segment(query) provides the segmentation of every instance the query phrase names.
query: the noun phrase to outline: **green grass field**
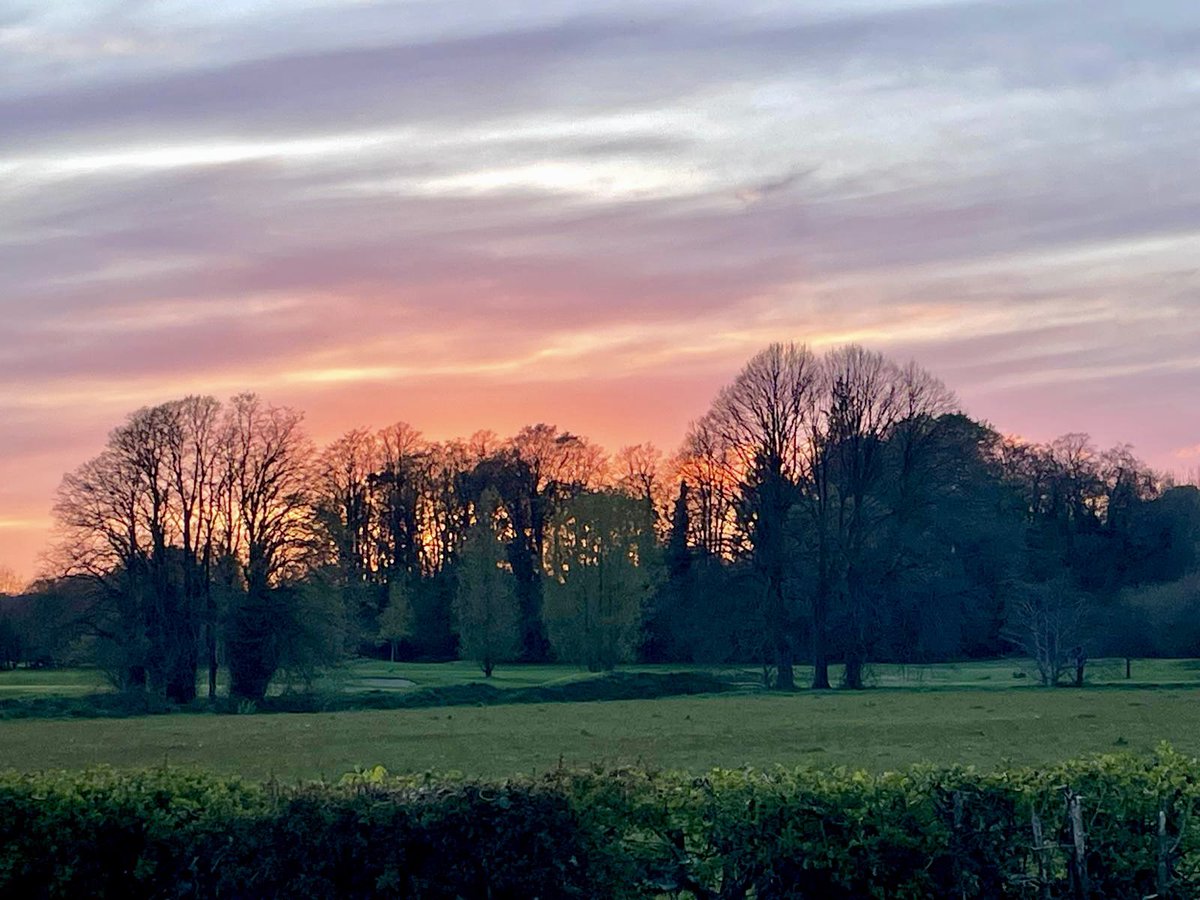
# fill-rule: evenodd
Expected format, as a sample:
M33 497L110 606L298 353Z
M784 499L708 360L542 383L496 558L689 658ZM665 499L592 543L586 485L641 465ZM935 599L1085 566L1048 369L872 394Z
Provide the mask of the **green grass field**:
M111 689L102 674L94 669L69 669L61 670L39 669L18 669L10 671L0 671L0 699L13 699L58 696L78 697Z
M878 665L869 669L868 680L871 687L914 689L954 688L1005 689L1027 687L1037 679L1032 669L1022 661L993 660L920 666ZM352 691L379 689L400 690L486 681L477 667L470 663L391 663L379 661L359 661L327 676L326 686ZM1103 659L1092 662L1086 671L1089 685L1113 685L1200 686L1200 660L1134 660L1130 680L1126 680L1124 659ZM489 681L499 688L532 686L596 677L587 672L562 665L500 667ZM625 672L660 672L693 669L718 673L751 687L758 685L762 674L753 667L692 667L676 665L623 666ZM797 683L803 685L811 679L811 670L802 666L796 669ZM840 669L835 666L831 672L835 682L840 676Z
M20 769L77 768L98 764L138 767L171 763L254 777L313 778L378 764L397 772L452 770L485 777L542 771L559 765L638 763L699 771L713 766L840 765L882 770L919 762L973 764L988 767L1007 762L1033 764L1117 749L1147 751L1165 739L1182 751L1200 755L1200 669L1194 661L1134 661L1134 680L1125 682L1123 664L1113 660L1093 667L1094 688L1045 690L1013 675L1018 667L1009 661L911 668L878 667L875 691L771 695L751 690L754 670L729 671L748 683L746 692L711 696L634 701L274 715L175 715L113 720L13 720L0 722L0 766ZM465 664L395 664L361 663L331 677L326 686L357 690L409 690L476 679L477 671ZM36 696L54 692L85 693L97 684L95 672L0 672L0 696ZM501 668L494 680L498 687L517 687L592 676L563 666Z
M501 666L490 679L485 679L476 665L466 662L434 663L395 663L363 659L329 672L319 683L320 690L342 692L403 691L468 683L489 683L500 689L554 684L597 677L587 671L560 665ZM869 671L868 682L873 688L926 689L1008 689L1029 687L1035 679L1031 669L1019 661L994 660L921 666L877 665ZM79 696L111 690L100 671L94 669L32 670L0 671L0 700L52 696ZM1123 659L1095 660L1088 668L1088 683L1094 685L1146 685L1184 687L1194 685L1200 688L1200 660L1134 660L1131 680L1125 680ZM622 672L672 672L690 669L715 673L751 688L758 686L761 672L751 667L692 667L676 665L622 666ZM797 683L803 685L810 679L810 669L797 667ZM835 682L841 673L835 666L832 673Z
M886 691L856 694L734 695L640 701L425 709L399 711L228 716L184 715L115 720L19 720L0 722L0 765L19 769L76 768L102 763L130 768L169 763L258 777L302 778L336 775L359 766L382 765L397 772L449 769L486 777L545 770L558 765L643 763L663 767L702 770L713 766L835 764L881 770L923 761L991 766L1007 761L1031 765L1120 748L1146 752L1165 739L1184 752L1200 754L1200 689L1162 689Z

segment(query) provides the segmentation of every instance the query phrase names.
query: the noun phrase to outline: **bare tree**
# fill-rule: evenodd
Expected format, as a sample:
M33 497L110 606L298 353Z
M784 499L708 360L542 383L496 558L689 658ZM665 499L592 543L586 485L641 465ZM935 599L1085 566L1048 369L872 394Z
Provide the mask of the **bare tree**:
M664 465L662 452L650 442L623 447L614 454L610 468L616 487L624 493L643 502L656 517L667 502L664 490Z
M103 454L63 478L54 510L64 537L59 551L63 574L88 578L98 600L90 626L114 653L115 679L122 688L148 684L176 702L186 703L195 698L200 630L204 619L213 536L216 525L217 441L216 419L218 404L210 398L191 398L136 411L111 434Z
M682 484L687 484L688 542L710 558L726 559L734 556L739 551L736 509L739 484L734 453L724 442L711 419L706 416L691 424L683 446L672 462L673 475Z
M244 568L245 591L232 613L228 637L231 695L251 700L262 699L279 663L277 636L279 614L271 591L291 575L298 575L312 550L310 476L312 449L301 427L302 414L292 408L269 405L253 394L242 394L232 399L226 418L226 452L238 527L244 536Z
M174 411L167 405L140 409L110 436L110 444L128 463L130 472L138 484L138 512L146 541L146 554L138 561L145 574L144 619L149 649L146 658L147 676L152 687L181 702L187 702L194 698L199 634L199 613L174 576L181 562L175 550L173 523L181 518L181 503L175 494L171 470L171 450L184 443Z
M1061 582L1022 586L1017 596L1010 601L1006 635L1032 659L1038 671L1040 681L1045 686L1056 686L1070 669L1077 668L1081 671L1077 681L1082 682L1082 663L1084 659L1086 605L1082 596Z
M459 441L448 441L431 445L425 499L426 512L423 517L425 524L423 560L426 574L433 575L444 572L458 559L470 523L472 504L471 474L483 459L480 455L485 446Z
M717 436L736 468L735 474L745 487L743 494L749 503L743 508L754 561L764 583L766 619L774 647L777 687L786 690L794 688L794 649L792 642L796 603L785 591L785 572L788 553L786 531L789 513L799 498L800 483L807 478L806 448L814 420L819 374L818 363L805 346L773 344L753 357L729 386L721 390L702 427Z
M191 396L164 406L171 420L167 435L167 466L175 501L173 539L179 551L182 580L183 605L189 615L198 617L197 626L203 624L207 659L209 700L215 699L217 686L217 639L218 617L212 585L215 548L220 520L220 497L227 476L222 466L220 403L213 398ZM197 641L184 634L180 652L193 652ZM190 677L194 684L196 666L189 660ZM189 672L182 672L180 681L187 683Z
M419 431L404 422L398 422L378 432L377 440L380 448L382 467L372 480L378 496L381 526L382 569L385 583L389 584L419 573L422 567L422 500L429 463L429 447Z
M14 596L22 592L24 584L13 569L0 563L0 596Z
M143 563L149 551L140 511L140 480L130 461L109 445L102 453L65 475L57 491L54 512L58 534L54 550L55 568L64 577L84 580L91 586L94 602L87 617L86 627L101 643L102 661L114 684L121 690L146 686L147 643L144 594L147 587Z
M376 490L376 480L382 467L380 443L376 435L365 429L353 429L323 448L316 460L313 483L315 524L324 539L322 563L328 567L332 586L340 597L342 607L356 627L360 641L373 639L378 626L377 618L386 589L380 585L381 528L380 515L381 502Z
M814 687L828 688L828 653L831 604L840 607L846 686L861 688L863 668L875 628L873 600L878 599L899 562L897 537L927 496L929 484L921 479L926 461L932 457L941 417L955 409L955 399L942 383L912 363L903 367L877 354L853 345L832 351L824 358L819 415L813 418L808 443L810 479L804 494L817 544L817 575L814 596Z
M323 449L316 461L314 490L318 518L329 539L338 566L347 582L363 582L376 567L376 512L371 487L371 479L382 467L380 447L376 436L366 429L354 429L346 433Z

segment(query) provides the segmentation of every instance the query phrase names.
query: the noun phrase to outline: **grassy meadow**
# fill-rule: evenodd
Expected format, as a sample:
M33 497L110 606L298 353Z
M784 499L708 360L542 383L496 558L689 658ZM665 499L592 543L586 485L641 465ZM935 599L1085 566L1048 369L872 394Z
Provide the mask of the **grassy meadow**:
M919 667L877 666L872 691L772 694L757 689L753 668L721 671L744 689L719 695L627 701L436 707L420 709L302 714L164 715L125 719L35 719L0 721L0 769L74 769L100 764L134 768L170 763L259 778L301 779L338 775L353 768L381 765L395 772L450 771L493 777L541 771L560 765L641 764L698 771L715 766L842 765L879 771L920 762L979 765L1051 763L1079 755L1121 749L1146 752L1164 740L1185 752L1200 755L1200 664L1187 660L1133 661L1133 679L1125 681L1123 660L1095 664L1088 688L1041 689L1012 661ZM321 688L340 691L411 690L483 679L475 668L465 663L420 664L362 662L328 676ZM0 673L0 698L88 693L102 683L95 671L21 671ZM498 687L523 687L596 676L564 666L501 667L491 681ZM642 671L665 671L679 667L641 667Z

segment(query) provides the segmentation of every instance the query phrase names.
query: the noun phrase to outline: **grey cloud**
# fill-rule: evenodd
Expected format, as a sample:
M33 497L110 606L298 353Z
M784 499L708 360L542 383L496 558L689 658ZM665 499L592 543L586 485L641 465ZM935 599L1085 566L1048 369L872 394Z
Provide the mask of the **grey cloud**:
M174 133L202 134L231 128L242 134L310 133L329 126L371 128L383 122L468 122L505 115L553 100L565 108L597 108L613 101L636 99L642 88L623 79L575 86L561 83L554 67L565 67L610 43L632 38L640 32L629 24L580 21L553 27L422 44L371 45L238 62L221 68L170 74L151 80L102 84L60 92L0 99L0 119L6 122L4 147L89 134L111 138L152 137L168 122Z
M564 322L631 313L650 296L661 310L696 311L736 303L800 278L885 277L893 271L1195 231L1200 223L1200 194L1188 172L1200 111L1183 96L1164 96L1132 108L1088 112L1087 130L1006 135L972 171L939 179L936 160L892 166L906 186L890 189L886 159L870 172L823 178L824 160L780 158L773 173L745 183L757 202L739 206L736 184L679 196L579 206L561 192L524 190L472 196L430 196L399 191L352 194L345 187L380 179L433 177L496 164L621 155L696 164L720 152L689 136L662 134L514 139L407 153L395 160L356 159L308 164L253 162L151 173L94 175L41 186L9 218L0 247L5 297L31 309L17 328L36 335L45 315L86 314L90 305L204 301L205 296L324 291L372 298L429 292L465 315L478 303L556 312ZM1119 3L1054 3L972 3L816 18L797 14L733 24L715 13L627 21L583 20L431 42L333 49L259 59L158 78L0 101L8 141L108 132L130 140L138 134L222 134L226 128L279 132L376 126L380 121L442 122L448 133L481 117L629 108L727 83L728 78L821 72L836 93L842 63L883 75L933 66L922 78L984 65L1042 84L1095 84L1155 49L1157 65L1176 65L1192 39L1196 17L1191 6L1169 5L1175 29L1158 28ZM115 263L179 259L178 266L105 279L101 274ZM144 351L157 366L170 362L132 337L121 354ZM1024 298L1038 289L1008 277L1003 286ZM378 315L400 314L401 300L375 306ZM1043 53L1073 28L1064 53ZM1195 285L1183 272L1179 295L1192 298ZM981 105L979 142L993 124Z
M988 71L1012 88L1100 87L1132 72L1151 68L1192 70L1200 36L1200 9L1193 4L1165 3L1170 29L1119 2L1007 2L919 7L817 18L796 12L742 22L719 7L696 7L688 14L653 14L648 6L633 14L573 17L466 36L389 40L388 27L339 47L339 28L332 26L326 47L279 52L262 41L258 56L213 67L152 74L0 99L0 120L5 121L4 146L12 148L91 140L154 139L168 125L173 135L236 131L241 134L305 134L324 127L372 127L381 122L464 123L534 112L549 107L575 112L663 102L744 78L773 78L788 73L831 79L862 74L884 77L881 86L955 78L968 71ZM280 43L287 47L287 20Z

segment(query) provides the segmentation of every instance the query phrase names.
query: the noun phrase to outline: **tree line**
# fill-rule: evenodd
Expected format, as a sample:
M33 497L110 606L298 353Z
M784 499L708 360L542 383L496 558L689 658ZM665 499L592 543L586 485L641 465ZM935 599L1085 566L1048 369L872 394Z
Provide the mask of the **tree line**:
M476 660L486 675L502 662L561 660L603 671L627 660L756 664L776 688L794 688L797 663L811 664L813 688L831 687L831 665L838 662L845 687L863 687L871 661L923 662L1025 651L1046 683L1055 683L1090 654L1194 653L1200 640L1190 618L1200 605L1200 491L1153 473L1124 446L1102 451L1076 433L1042 446L1012 439L963 414L952 392L928 372L852 345L818 355L802 345L776 343L754 356L693 425L673 457L643 443L610 454L584 437L542 423L504 439L485 431L461 440L429 441L408 424L352 430L320 449L307 438L299 411L244 394L227 401L197 396L136 411L112 432L102 452L63 478L54 507L58 536L48 575L21 596L0 600L0 666L82 655L103 667L123 690L150 690L181 704L195 699L202 676L213 698L223 669L234 697L259 700L276 680L308 681L321 666L351 654Z

